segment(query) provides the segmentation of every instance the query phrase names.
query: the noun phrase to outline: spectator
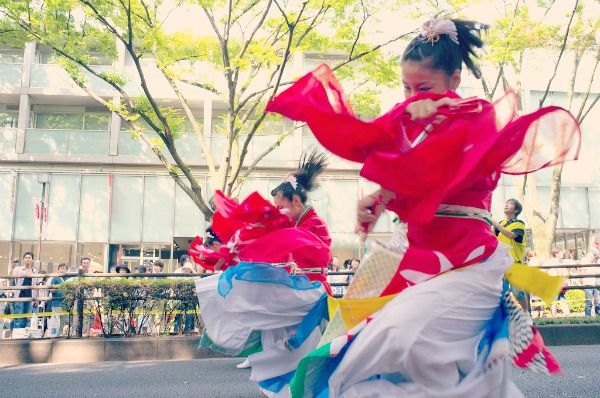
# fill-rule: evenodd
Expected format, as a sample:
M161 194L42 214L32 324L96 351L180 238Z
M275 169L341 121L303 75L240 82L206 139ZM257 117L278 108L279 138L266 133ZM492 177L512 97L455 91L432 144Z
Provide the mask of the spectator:
M351 272L356 273L360 265L360 260L356 258L353 258L349 260L348 265L348 271ZM348 275L347 280L347 281L349 285L352 281L354 277L354 275Z
M129 268L124 264L120 264L115 268L115 272L118 274L123 274L125 273L130 274L131 272Z
M84 275L90 273L90 268L91 262L90 258L85 257L81 259L80 268Z
M189 256L188 256L184 254L179 259L177 265L177 269L173 272L176 273L181 273L185 272L183 270L184 265L189 261Z
M585 303L584 312L586 317L592 317L592 307L596 316L600 316L600 292L598 288L588 288L584 289L585 297ZM598 267L589 266L587 267L581 267L581 275L589 275L591 277L583 278L583 284L587 286L597 286L595 277L591 276L596 274L600 271ZM582 264L593 264L597 263L597 260L593 254L589 254L582 259Z
M54 312L58 312L62 311L62 306L63 296L60 290L49 291L49 298L51 299L47 304L47 310ZM57 269L57 273L61 275L48 278L46 285L54 287L59 285L65 281L65 277L61 276L68 272L68 267L66 263L60 263ZM60 320L58 330L60 331L66 323L65 320L66 320L64 314L59 317Z
M164 263L160 260L155 260L152 266L152 273L162 273L164 268Z
M147 273L147 269L145 265L140 265L142 266L138 267L138 273Z
M334 255L333 257L332 255L332 261L330 267L330 269L335 269L339 270L341 265L340 262L339 257Z
M526 238L525 233L526 227L524 221L517 219L523 209L521 203L515 199L510 199L505 202L504 212L505 218L499 222L492 220L492 224L494 228L494 232L500 242L505 244L510 248L509 252L515 264L522 264L525 259ZM530 312L529 299L527 293L513 286L512 285L511 291L525 312Z
M342 272L342 271L339 259L337 256L333 256L332 261L329 268L331 272ZM344 283L347 279L345 275L327 275L327 279L329 283ZM336 295L343 295L345 292L345 286L332 286L333 293Z
M33 266L33 253L27 251L23 256L23 264L13 269L13 275L18 277L15 281L15 287L23 287L35 285L35 280L34 276L37 274L37 270ZM25 302L12 302L12 314L28 314L32 313L33 305L31 301ZM16 298L37 298L37 290L24 289L22 290L16 290L14 296ZM14 328L24 328L28 326L29 321L28 317L14 319Z
M181 310L185 312L185 324L182 331L181 324L184 319L184 314L180 313L176 315L174 323L174 330L175 334L191 334L194 330L195 317L193 313L188 312L194 310L186 303L182 302L180 306ZM195 273L193 266L189 261L189 256L185 255L182 255L179 261L179 265L182 265L174 272L178 273L182 273L191 274Z
M566 298L566 289L563 289L560 293L556 301L551 304L551 316L556 317L558 313L558 307L561 311L564 315L570 315L570 310L567 303ZM557 248L553 248L551 253L552 257L545 263L548 265L556 266L558 265L562 265L564 260L564 252ZM554 276L560 276L568 278L569 274L568 269L562 268L551 268L548 273ZM566 279L563 286L567 286L569 280Z
M47 282L47 286L57 286L66 280L62 275L67 274L68 267L66 263L60 263L57 269L57 273L61 275L58 276L50 277ZM62 303L63 297L60 291L57 290L50 293L49 296L51 299L49 303L50 310L51 309L62 307Z
M352 260L353 259L345 259L342 265L342 270L344 271L348 271L350 268L350 264Z
M116 273L116 267L117 267L116 265L112 265L111 267L110 265L109 272L110 273Z
M37 307L38 312L45 312L45 308L46 308L45 304L49 297L49 290L38 290L38 309ZM45 286L48 279L46 270L39 270L38 273L39 278L36 283L37 286Z
M186 263L181 269L181 273L195 273L194 269L192 264Z

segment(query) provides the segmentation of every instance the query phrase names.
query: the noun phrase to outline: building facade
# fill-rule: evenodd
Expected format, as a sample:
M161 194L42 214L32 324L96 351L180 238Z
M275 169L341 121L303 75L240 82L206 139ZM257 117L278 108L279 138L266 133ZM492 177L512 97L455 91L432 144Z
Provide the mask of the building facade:
M115 113L111 114L77 86L59 66L52 63L50 52L29 42L24 49L0 49L0 274L4 274L11 263L28 250L38 254L42 269L53 271L61 261L76 266L83 257L90 257L97 268L105 270L117 262L125 262L135 269L141 264L160 258L172 269L177 258L196 235L202 235L207 226L203 216L193 203L168 175L165 169L141 140L134 138ZM569 165L565 168L558 236L564 246L589 247L595 230L600 230L599 118L593 111L584 125L585 135L580 164ZM355 207L359 197L375 189L374 185L358 177L357 165L334 158L319 187L311 196L312 203L329 224L334 242L333 252L342 259L360 255L358 239L354 233ZM240 197L256 189L265 196L294 168L303 150L319 145L308 131L297 131L262 161L243 188ZM225 105L211 93L189 86L185 92L202 127L205 138L218 159L224 151L225 139L218 131ZM175 145L210 196L206 164L201 154L200 145L192 132L183 132ZM150 62L144 65L153 94L163 103L176 106L177 99ZM269 147L284 130L286 121L268 126L264 133L255 137L250 148L250 159ZM494 196L494 214L500 218L503 200L517 196L516 179L505 176ZM131 78L126 90L132 93L139 92L139 84L128 70L133 67L123 53L116 62L98 66L107 70L116 70ZM541 199L549 201L550 171L536 173ZM116 98L115 92L102 81L90 77L93 91L104 98ZM386 213L375 229L375 236L386 237L392 230L392 216ZM533 108L540 91L532 87L526 89L528 107ZM299 57L296 61L305 69L315 64L315 59ZM475 83L467 83L463 95L479 94ZM552 93L552 102L564 101L565 92Z

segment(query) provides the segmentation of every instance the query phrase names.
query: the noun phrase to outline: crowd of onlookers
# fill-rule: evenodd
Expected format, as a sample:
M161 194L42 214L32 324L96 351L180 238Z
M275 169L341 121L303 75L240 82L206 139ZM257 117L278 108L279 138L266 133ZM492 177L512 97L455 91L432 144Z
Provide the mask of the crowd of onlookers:
M0 314L13 315L10 321L0 321L0 330L25 328L30 325L33 313L61 311L62 297L59 290L28 289L27 286L56 286L68 279L64 274L76 272L84 274L90 273L91 259L82 258L78 268L74 269L63 263L59 264L53 277L36 267L33 253L27 251L22 257L21 263L15 263L9 273L17 278L0 280L0 298L28 298L35 299L30 301L0 302ZM553 248L551 259L543 260L539 259L532 250L527 253L527 263L533 266L555 266L545 270L552 275L565 277L565 287L588 286L600 286L600 257L597 251L580 256L573 250L566 251L558 248ZM327 280L332 285L333 295L340 296L345 294L347 286L351 281L360 264L360 259L350 258L341 263L338 256L333 256L328 272ZM145 273L162 273L166 266L160 259L150 263L143 264L132 270L124 263L110 267L109 272L118 274ZM584 316L600 315L600 288L583 288L585 295ZM549 305L551 316L571 315L570 303L566 295L567 289L563 289L557 300ZM179 259L174 273L183 273L196 274L206 272L186 255L182 255ZM193 315L179 315L175 318L174 333L191 333L195 328L195 320ZM544 305L537 297L532 297L531 308L533 316L544 316ZM31 314L21 318L13 316L19 314ZM569 266L564 268L555 268L560 265ZM598 267L588 265L598 263ZM574 267L580 264L589 266ZM10 287L18 287L17 291Z
M346 291L346 286L336 286L335 284L345 283L348 284L352 281L353 275L344 274L340 275L331 274L331 273L344 272L356 272L360 265L360 260L357 258L350 258L341 263L338 256L333 256L331 263L328 268L328 274L327 279L328 283L332 284L332 291L334 295L343 295Z
M545 271L554 276L561 276L565 278L564 287L591 286L600 286L600 278L594 275L600 275L600 254L596 251L590 251L586 254L580 255L573 249L567 251L556 247L552 249L551 258L546 260L539 259L532 250L527 255L528 264L535 266L551 266L557 268L548 268ZM588 317L593 315L600 316L600 290L597 288L583 288L585 296L584 313ZM550 315L554 317L560 314L565 315L571 315L570 303L566 295L568 289L563 289L559 295L556 301L550 304ZM539 299L533 297L532 304L532 312L536 315L543 315L543 307ZM565 265L567 267L561 268L555 266ZM598 263L598 267L592 265ZM577 268L576 265L583 265Z
M22 255L22 261L14 262L8 274L17 278L0 279L0 298L18 299L11 302L0 302L0 315L4 315L0 320L0 338L10 335L9 331L30 329L35 330L39 329L41 336L46 335L49 330L48 320L56 321L56 317L50 316L37 317L41 313L60 313L62 309L62 296L60 290L39 289L43 286L54 287L69 279L66 275L75 273L84 274L91 274L91 259L86 257L82 258L78 268L70 267L65 263L59 263L53 276L48 276L47 272L39 269L39 265L34 261L34 253L27 252ZM179 313L175 318L173 333L191 333L195 327L195 320L193 314L184 316ZM205 271L193 263L187 255L183 255L178 261L175 273L201 273ZM164 271L165 265L160 259L153 262L140 265L134 272L141 274L148 273L160 273ZM133 272L125 263L110 267L109 273L127 275ZM63 330L65 325L65 316L61 314L58 318L59 335ZM86 317L84 324L84 334L88 334L93 320Z

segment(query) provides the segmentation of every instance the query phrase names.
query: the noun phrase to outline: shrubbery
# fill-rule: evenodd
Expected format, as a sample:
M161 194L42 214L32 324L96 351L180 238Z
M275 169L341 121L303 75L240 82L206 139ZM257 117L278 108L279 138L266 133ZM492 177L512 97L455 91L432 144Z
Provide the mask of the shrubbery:
M79 310L83 308L92 312L93 316L83 315L89 318L93 318L101 324L101 333L105 338L117 335L133 336L141 333L144 325L148 325L151 317L154 325L160 325L160 334L168 334L177 313L182 312L186 314L193 312L198 319L198 302L194 290L194 282L190 280L143 278L78 278L62 283L59 288L63 296L63 307L69 313L68 322L70 331Z

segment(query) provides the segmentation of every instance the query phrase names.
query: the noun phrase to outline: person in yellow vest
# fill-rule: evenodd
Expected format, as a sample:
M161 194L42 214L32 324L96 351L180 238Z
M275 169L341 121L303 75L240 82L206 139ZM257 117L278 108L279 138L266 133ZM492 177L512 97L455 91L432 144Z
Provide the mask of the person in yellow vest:
M506 244L510 249L510 253L515 263L522 264L524 260L526 245L526 233L525 235L526 226L524 222L518 219L518 217L522 211L522 205L517 199L510 199L506 201L504 209L505 218L499 222L492 221L494 231L500 242ZM511 291L525 312L529 312L529 300L526 292L511 285Z

